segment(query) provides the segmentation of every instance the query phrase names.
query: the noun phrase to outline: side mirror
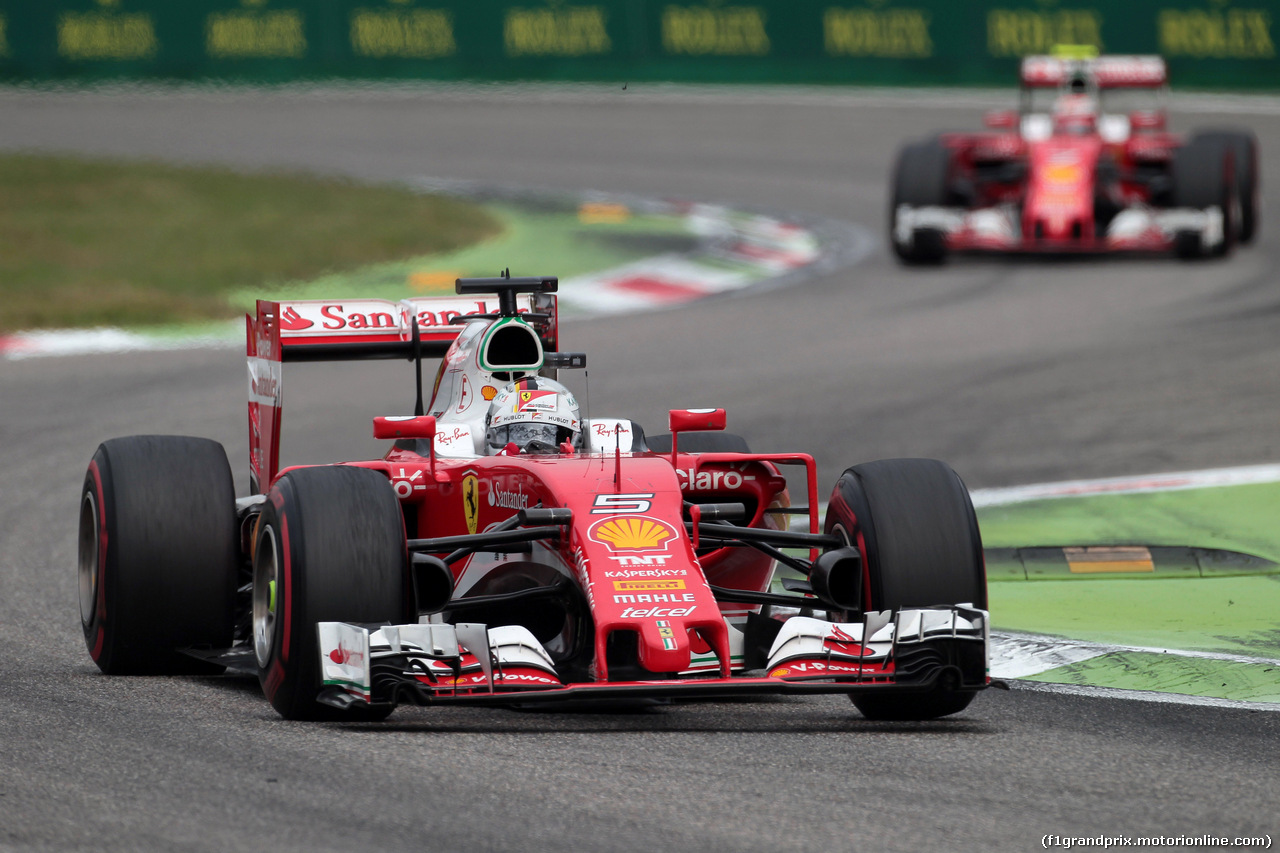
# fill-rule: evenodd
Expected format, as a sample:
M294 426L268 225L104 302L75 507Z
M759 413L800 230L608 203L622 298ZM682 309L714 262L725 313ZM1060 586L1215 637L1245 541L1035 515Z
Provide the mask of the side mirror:
M1009 130L1016 128L1018 124L1018 116L1016 112L1012 110L992 110L984 113L984 124L988 129Z
M434 440L436 433L436 420L434 416L426 415L424 416L396 416L374 417L373 422L373 430L374 438L391 440L400 439L421 439Z
M669 410L669 429L673 434L686 431L699 431L724 430L726 425L726 414L724 409L686 409L686 410Z

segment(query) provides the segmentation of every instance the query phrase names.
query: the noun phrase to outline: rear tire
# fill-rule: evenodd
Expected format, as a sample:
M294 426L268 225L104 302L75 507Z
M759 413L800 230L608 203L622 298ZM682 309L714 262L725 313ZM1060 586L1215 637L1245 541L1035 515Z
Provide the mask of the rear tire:
M232 646L235 596L239 555L234 485L223 446L208 439L176 436L133 436L108 440L97 448L86 474L80 502L78 571L81 621L87 648L98 667L106 674L215 674L225 669L179 653L180 648L226 649Z
M392 624L413 622L405 535L400 505L386 477L372 470L343 466L323 466L290 471L272 486L254 541L253 643L264 694L283 718L294 720L383 720L393 709L378 707L342 711L315 701L322 686L316 623L325 621Z
M1239 226L1239 243L1250 244L1256 235L1260 221L1260 174L1257 139L1252 131L1241 129L1223 129L1197 130L1191 138L1191 144L1204 142L1212 144L1224 145L1232 150L1235 168L1235 179L1240 209Z
M889 459L850 467L838 480L829 504L823 530L842 534L862 551L864 570L864 610L896 610L904 608L964 604L987 609L987 591L981 537L968 491L956 473L943 462L927 459ZM948 683L938 683L929 692L910 694L900 692L850 697L864 717L881 720L926 720L962 711L972 700L975 691L961 690Z
M937 229L917 228L907 235L898 235L898 210L901 205L917 207L947 206L949 201L948 180L950 165L950 151L938 140L909 144L901 149L894 168L889 215L889 240L895 254L905 265L939 264L946 256L946 235Z

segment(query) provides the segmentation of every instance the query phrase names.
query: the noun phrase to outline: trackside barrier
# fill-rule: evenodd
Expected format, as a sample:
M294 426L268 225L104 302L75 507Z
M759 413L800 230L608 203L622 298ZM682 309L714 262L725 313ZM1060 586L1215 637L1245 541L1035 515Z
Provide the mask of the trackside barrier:
M1011 86L1021 55L1049 52L1056 44L1091 45L1107 53L1162 53L1168 60L1174 86L1183 88L1280 89L1276 44L1277 0L729 0L181 0L0 0L0 80L14 82L163 79L262 82L345 79L646 81Z

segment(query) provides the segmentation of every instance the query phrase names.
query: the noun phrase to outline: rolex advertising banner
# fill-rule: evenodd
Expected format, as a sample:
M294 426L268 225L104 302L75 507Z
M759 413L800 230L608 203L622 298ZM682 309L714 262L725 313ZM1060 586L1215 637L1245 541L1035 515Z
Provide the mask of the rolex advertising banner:
M1089 46L1101 53L1158 53L1167 58L1175 87L1250 90L1280 90L1275 29L1280 0L859 0L331 0L0 0L0 79L9 82L72 82L110 80L174 80L272 82L336 79L542 80L1012 86L1020 56L1050 52L1058 45Z

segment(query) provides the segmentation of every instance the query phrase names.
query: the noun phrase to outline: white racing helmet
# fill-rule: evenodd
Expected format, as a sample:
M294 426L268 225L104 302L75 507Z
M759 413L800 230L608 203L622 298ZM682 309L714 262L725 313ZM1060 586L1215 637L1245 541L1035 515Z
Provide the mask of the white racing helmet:
M498 453L513 442L524 453L556 453L564 441L577 449L581 447L582 429L578 405L572 393L557 381L529 375L502 388L493 399L486 418L486 444L489 454Z

